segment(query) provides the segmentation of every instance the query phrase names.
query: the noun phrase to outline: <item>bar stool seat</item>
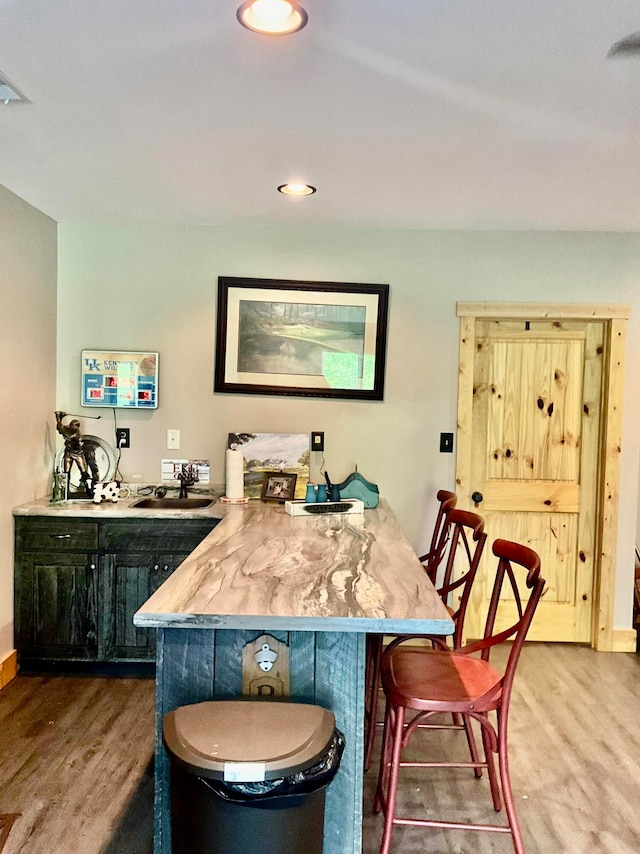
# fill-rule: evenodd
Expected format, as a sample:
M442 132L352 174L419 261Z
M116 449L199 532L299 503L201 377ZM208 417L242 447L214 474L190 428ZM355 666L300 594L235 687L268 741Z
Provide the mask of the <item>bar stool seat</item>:
M453 713L484 711L496 708L496 702L501 696L502 675L487 662L462 653L437 650L430 651L406 649L392 656L382 658L382 679L387 699L397 705L402 705L416 710L439 711L438 705L442 703L442 711Z

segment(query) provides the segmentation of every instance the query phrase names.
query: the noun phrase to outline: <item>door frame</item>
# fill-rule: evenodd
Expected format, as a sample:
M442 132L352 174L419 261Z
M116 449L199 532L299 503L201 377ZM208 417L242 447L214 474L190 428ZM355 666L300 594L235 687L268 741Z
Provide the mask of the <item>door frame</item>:
M472 426L466 415L472 411L474 358L476 349L475 329L476 319L564 320L603 321L606 329L602 384L602 417L600 426L598 480L598 507L595 536L596 548L595 555L591 647L600 651L635 651L635 630L613 629L616 570L624 368L626 323L630 315L630 306L624 305L511 302L504 303L482 302L457 302L456 313L460 320L456 474L456 487L461 505L474 510L471 494Z

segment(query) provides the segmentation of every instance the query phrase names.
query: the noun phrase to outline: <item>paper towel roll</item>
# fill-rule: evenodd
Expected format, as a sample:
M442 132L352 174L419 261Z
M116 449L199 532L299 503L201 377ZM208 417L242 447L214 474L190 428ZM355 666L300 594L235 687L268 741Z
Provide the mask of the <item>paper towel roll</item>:
M226 497L232 499L239 499L244 497L244 460L242 451L237 449L228 449L226 452Z

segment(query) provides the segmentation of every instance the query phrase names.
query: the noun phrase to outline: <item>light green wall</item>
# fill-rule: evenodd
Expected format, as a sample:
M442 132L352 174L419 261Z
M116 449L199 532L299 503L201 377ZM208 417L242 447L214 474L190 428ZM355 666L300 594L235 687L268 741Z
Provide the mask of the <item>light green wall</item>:
M13 530L12 507L47 494L50 484L54 443L51 427L55 408L56 308L56 269L57 239L55 222L0 186L0 372L0 447L2 454L2 489L0 493L0 660L13 649Z
M381 487L417 550L425 549L433 516L433 497L437 488L454 486L454 456L439 454L439 433L456 429L458 321L455 312L456 300L631 303L623 453L616 628L631 625L631 583L637 507L639 402L635 379L640 370L638 274L640 270L640 234L438 232L319 228L60 225L59 238L58 404L67 411L79 411L80 353L82 348L156 350L160 353L160 407L155 413L119 413L120 426L130 426L132 449L123 452L121 470L125 479L138 472L146 480L157 481L168 428L181 429L183 456L211 458L213 482L222 482L225 441L228 431L287 432L325 431L327 469L335 481L343 478L355 467ZM391 284L385 400L381 404L212 394L216 283L218 275ZM111 413L105 410L103 421L84 424L111 441Z

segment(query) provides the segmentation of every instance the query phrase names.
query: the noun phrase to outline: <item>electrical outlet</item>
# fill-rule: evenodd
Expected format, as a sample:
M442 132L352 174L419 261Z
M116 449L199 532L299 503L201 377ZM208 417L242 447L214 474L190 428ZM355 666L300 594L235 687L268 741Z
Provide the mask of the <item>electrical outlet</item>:
M440 433L440 453L453 453L453 447L454 433Z
M180 429L167 429L167 449L180 449Z
M116 428L116 442L118 448L130 448L130 428Z
M311 451L316 451L320 452L324 451L324 432L311 432Z

